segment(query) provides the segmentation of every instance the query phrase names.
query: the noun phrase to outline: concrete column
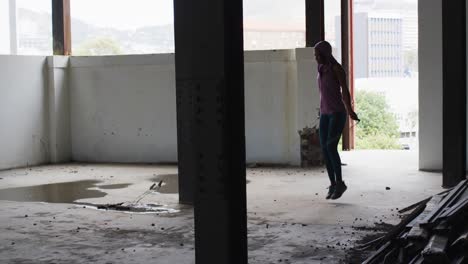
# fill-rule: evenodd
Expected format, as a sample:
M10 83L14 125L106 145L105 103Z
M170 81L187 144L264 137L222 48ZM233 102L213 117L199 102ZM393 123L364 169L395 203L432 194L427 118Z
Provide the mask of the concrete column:
M306 8L306 47L312 47L318 42L325 39L324 18L324 0L305 0Z
M70 98L68 66L69 57L61 56L50 56L48 59L48 84L49 118L49 158L51 163L56 163L71 162L71 133L70 128L71 124L70 119Z
M419 45L418 49L419 71L419 137L419 169L433 171L442 171L442 140L443 136L442 131L442 93L443 95L442 74L442 0L426 0L419 3L418 8L418 17Z
M466 125L467 121L466 106L466 74L467 70L466 61L466 4L465 0L442 1L442 33L443 38L442 42L443 52L442 58L443 62L443 187L453 187L466 177Z
M9 18L10 38L10 54L12 55L16 55L18 54L18 50L17 29L17 15L16 4L16 0L9 0Z
M195 247L196 263L239 264L247 263L245 146L244 85L243 34L242 0L202 0L194 1L174 0L175 21L176 83L179 168L179 190L182 202L193 200L195 208Z

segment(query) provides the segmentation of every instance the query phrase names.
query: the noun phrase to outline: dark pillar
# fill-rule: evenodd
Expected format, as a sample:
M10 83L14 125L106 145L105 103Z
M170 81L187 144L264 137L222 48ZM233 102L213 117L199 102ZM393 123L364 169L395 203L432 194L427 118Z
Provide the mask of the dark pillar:
M305 0L306 2L306 47L313 47L318 42L325 39L324 20L324 0Z
M465 0L442 1L443 47L443 187L452 187L465 178L466 164L466 73L466 18Z
M194 188L193 193L195 212L195 247L196 263L239 264L247 263L246 196L244 106L244 77L242 0L200 0L194 1L174 0L177 103L178 126L179 176L181 191L187 194L182 196L189 200L192 194L190 188Z
M353 64L353 20L353 9L352 11L353 4L353 0L341 0L341 44L342 65L346 73L347 77L347 81L351 96L351 100L354 101L354 87ZM343 145L342 150L350 150L354 149L354 129L352 121L348 115L343 134L342 143Z
M53 40L53 55L71 55L71 30L70 7L70 0L52 0L52 18Z

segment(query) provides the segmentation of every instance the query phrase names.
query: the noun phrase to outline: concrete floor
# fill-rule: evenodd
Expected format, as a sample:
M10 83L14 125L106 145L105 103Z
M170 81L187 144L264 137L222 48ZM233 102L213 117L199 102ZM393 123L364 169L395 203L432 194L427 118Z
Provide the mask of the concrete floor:
M173 263L182 264L194 263L194 253L193 208L177 205L176 180L173 175L177 173L176 166L95 164L67 164L0 171L0 263ZM328 180L323 168L308 169L292 168L249 168L247 173L249 250L249 263L261 264L270 263L356 263L350 257L351 250L359 241L381 229L379 223L396 224L399 220L397 210L441 191L441 174L417 171L417 153L410 151L355 151L342 153L343 175L349 189L340 200L330 201L324 199ZM97 210L92 207L68 203L70 199L84 196L95 197L76 201L81 203L98 204L128 202L133 201L154 183L164 179L160 192L151 192L141 200L141 204L158 204L160 213L133 213L114 211ZM43 186L30 189L23 187L94 179L98 181L80 184ZM55 203L31 202L17 202L26 199L47 200ZM35 195L28 197L23 195L33 191Z

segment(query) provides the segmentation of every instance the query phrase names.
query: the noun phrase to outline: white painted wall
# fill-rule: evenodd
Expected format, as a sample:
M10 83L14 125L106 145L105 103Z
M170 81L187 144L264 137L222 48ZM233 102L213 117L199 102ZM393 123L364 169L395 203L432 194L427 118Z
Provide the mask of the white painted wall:
M169 162L177 160L176 107L175 91L174 56L170 54L158 55L101 57L70 57L71 119L72 159L77 161L98 162Z
M46 57L16 56L0 55L0 169L5 169L30 165L34 165L47 162L49 158L48 107L47 80L47 70Z
M311 127L319 126L318 117L317 119L320 103L320 98L317 78L318 74L317 69L318 66L315 59L313 48L296 49L297 71L298 92L297 97L296 111L298 114L297 119L298 125L297 129L303 128L306 126Z
M426 0L419 5L419 91L419 168L423 170L442 170L442 140L443 136L442 131L442 64L442 0Z
M71 123L72 159L77 161L100 162L175 162L177 157L175 78L174 56L169 54L147 55L108 57L71 57L70 63ZM249 51L245 53L246 142L248 162L300 164L300 159L298 130L313 123L318 105L316 81L316 67L313 62L312 51L304 49L298 52L308 55L297 62L295 50L263 51Z
M175 70L173 53L151 55L88 57L24 57L0 56L0 121L2 125L0 132L0 169L50 162L55 163L72 161L93 162L177 162ZM305 127L315 125L318 102L318 97L316 65L313 56L313 50L309 49L266 51L246 51L245 58L246 141L248 162L263 163L300 164L299 137L297 131Z
M296 98L298 99L294 102L296 118L294 141L292 145L294 149L293 153L298 156L293 157L295 161L299 161L298 166L300 163L300 143L298 139L298 131L303 129L305 127L319 127L319 122L318 115L320 103L320 98L317 77L318 74L317 69L318 66L315 59L313 48L302 48L296 50L297 72L297 93Z
M246 123L246 155L248 162L271 163L293 163L292 150L290 147L290 138L293 137L291 129L294 121L294 113L291 103L291 96L295 89L292 79L296 79L295 68L291 65L295 63L295 54L294 50L280 50L276 51L247 51L245 54L245 101Z

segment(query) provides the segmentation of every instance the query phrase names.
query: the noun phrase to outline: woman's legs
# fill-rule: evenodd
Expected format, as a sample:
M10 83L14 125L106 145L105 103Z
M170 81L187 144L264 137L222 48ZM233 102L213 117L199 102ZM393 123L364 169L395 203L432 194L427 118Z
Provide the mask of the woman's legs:
M328 140L329 131L331 115L325 114L321 114L320 119L319 131L320 141L323 156L326 166L328 175L330 180L331 186L333 186L336 184L335 179L335 173L333 167L328 150L327 144Z
M319 129L320 137L320 142L324 158L326 165L329 178L332 185L336 184L338 181L342 182L341 164L341 160L338 151L338 145L346 120L346 113L336 113L332 114L322 114L320 118L320 125Z
M342 179L341 160L338 151L338 144L344 128L347 116L346 113L335 113L330 116L326 147L327 149L328 156L335 174L335 179L334 179L336 183L341 183Z

